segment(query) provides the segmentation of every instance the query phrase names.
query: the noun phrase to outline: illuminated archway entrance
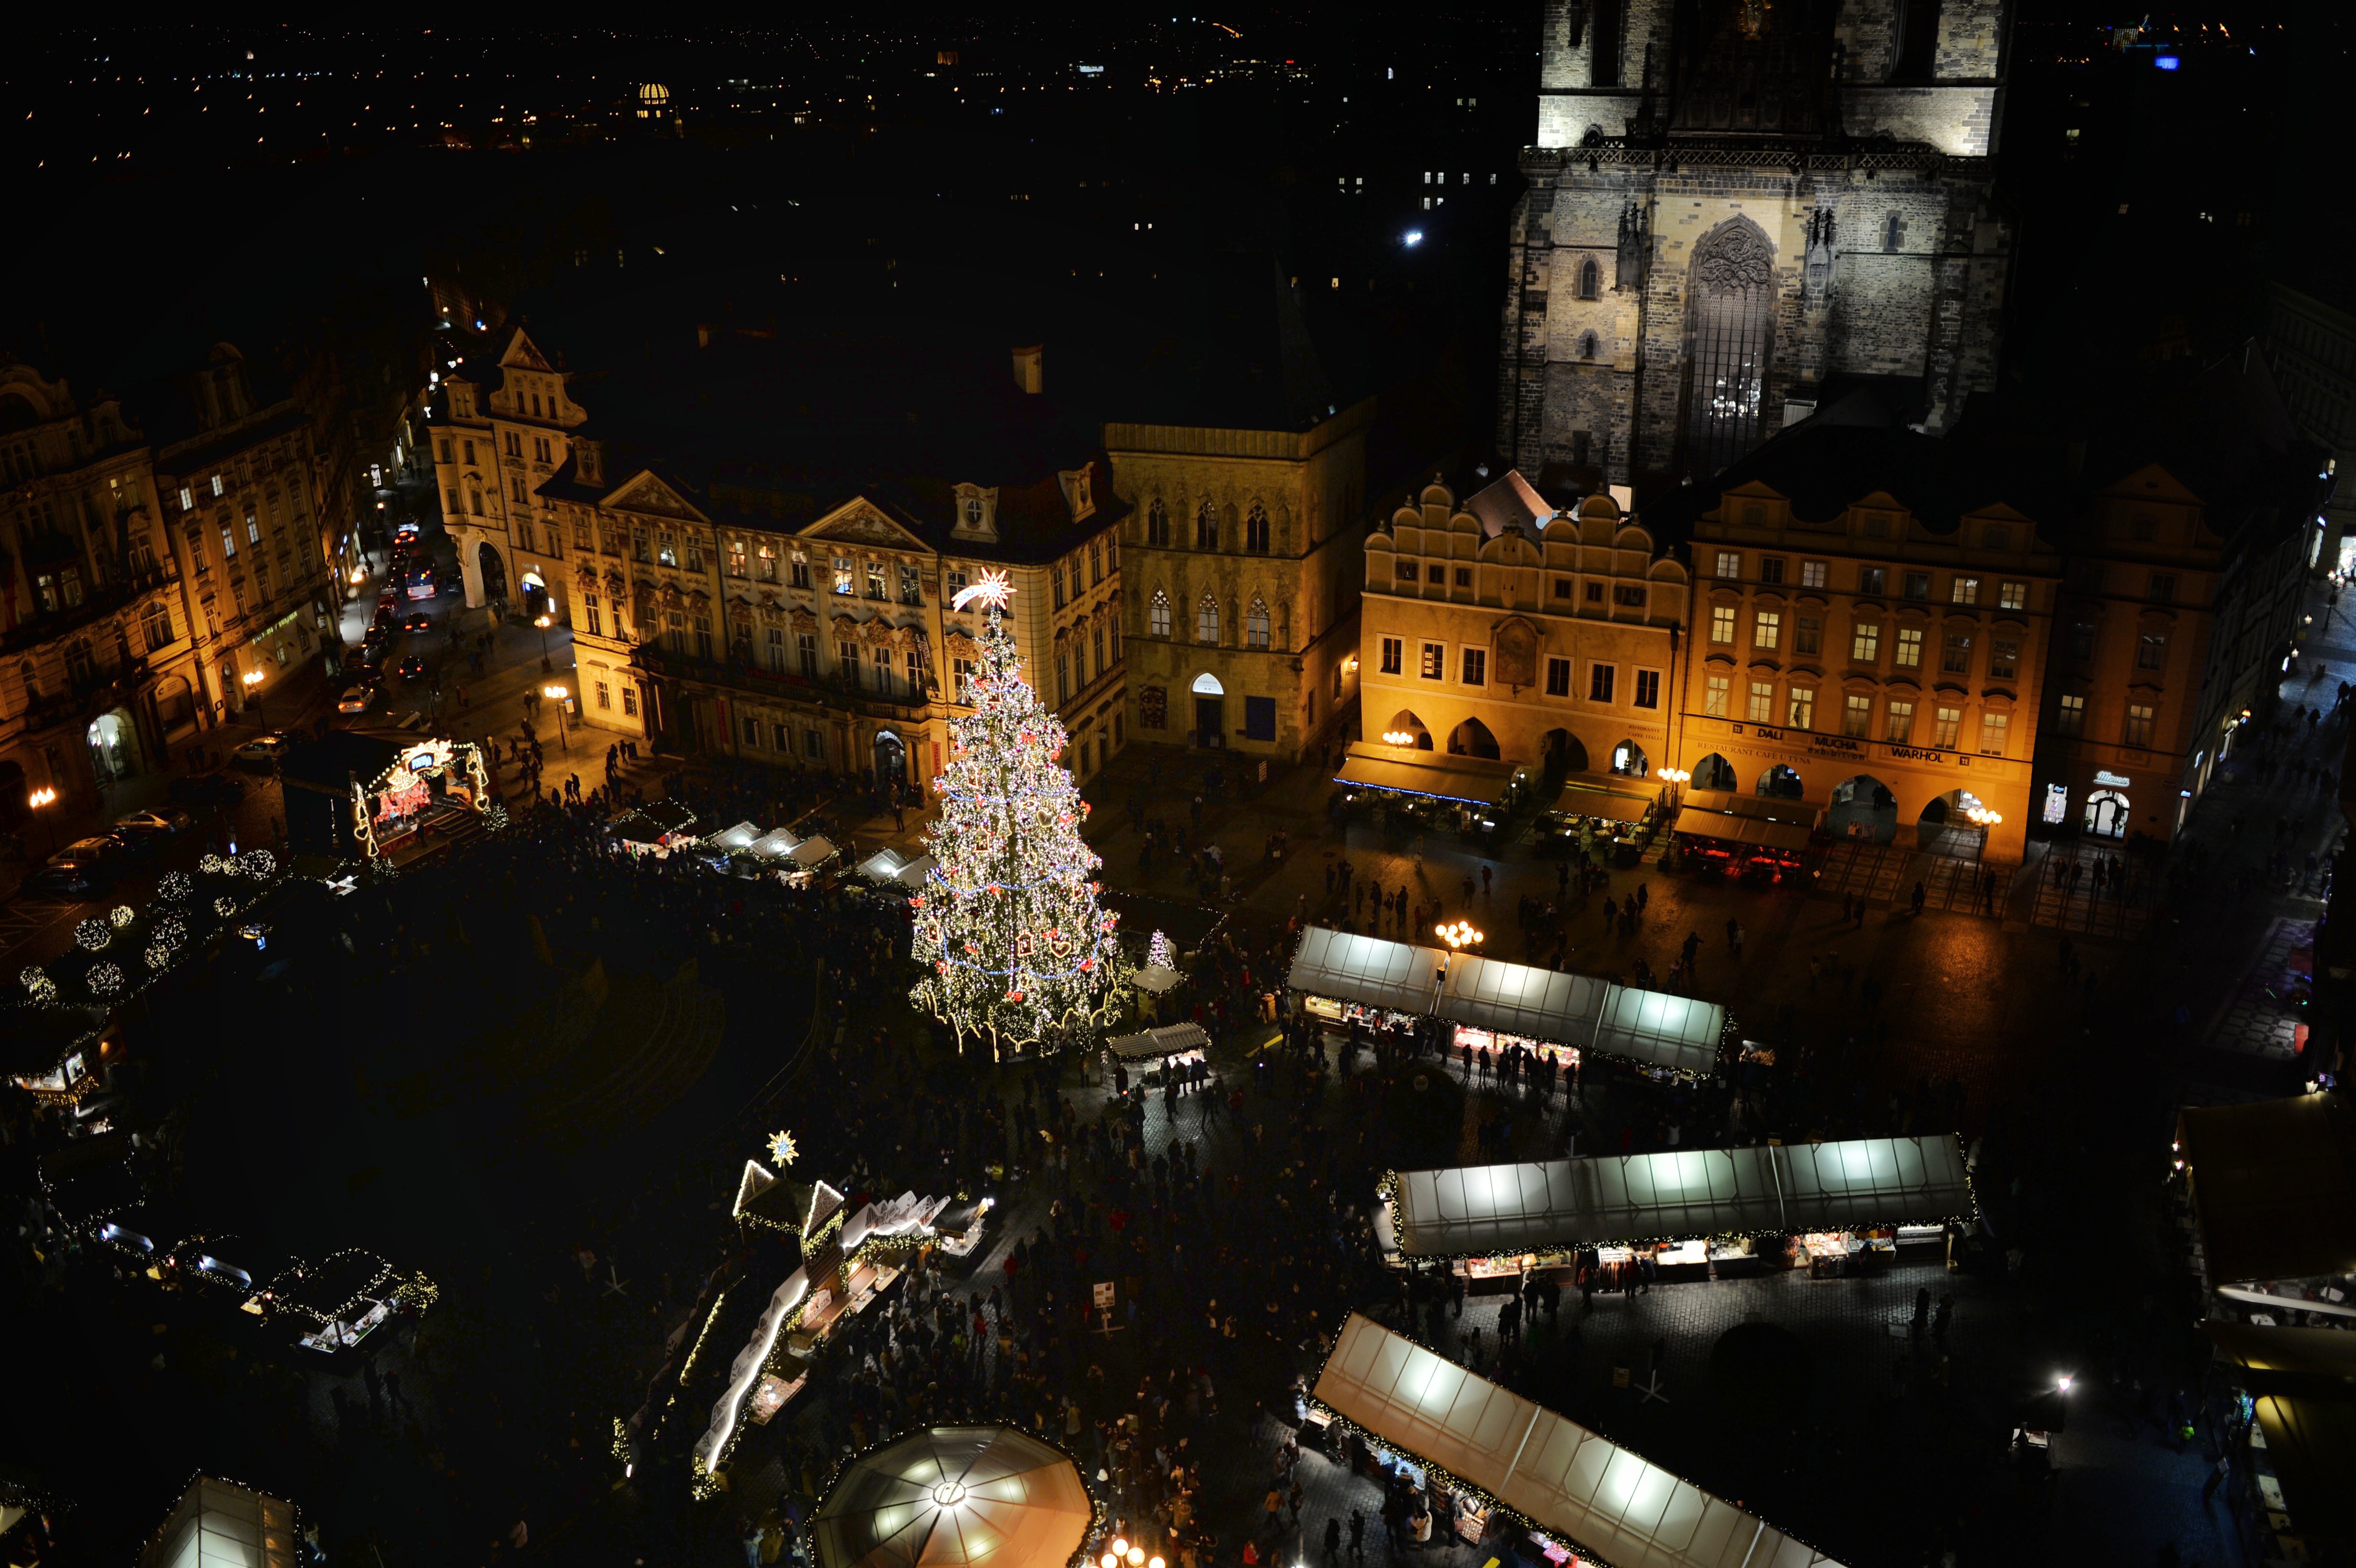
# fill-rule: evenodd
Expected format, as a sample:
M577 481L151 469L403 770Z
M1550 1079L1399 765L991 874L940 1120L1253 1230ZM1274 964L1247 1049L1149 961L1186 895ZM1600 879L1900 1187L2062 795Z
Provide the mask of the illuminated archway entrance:
M2129 820L2130 804L2128 797L2115 789L2096 790L2087 796L2083 817L2083 829L2088 835L2108 838L2121 838L2126 836Z
M1732 791L1738 788L1738 775L1730 761L1719 753L1712 752L1700 759L1691 769L1691 787L1700 790L1716 791Z
M1827 831L1834 837L1882 844L1893 842L1897 828L1896 798L1884 784L1870 775L1858 774L1841 782L1832 790L1826 820Z

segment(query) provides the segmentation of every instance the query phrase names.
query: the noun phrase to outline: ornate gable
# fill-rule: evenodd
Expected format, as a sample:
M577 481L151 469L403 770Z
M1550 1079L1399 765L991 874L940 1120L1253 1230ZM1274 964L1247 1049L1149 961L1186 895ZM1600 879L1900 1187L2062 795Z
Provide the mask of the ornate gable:
M608 495L599 503L603 509L637 513L709 524L709 519L651 471L643 471Z
M893 549L929 550L929 545L863 497L856 498L802 529L800 538L864 543Z
M553 374L554 368L520 327L517 327L499 362L502 367Z

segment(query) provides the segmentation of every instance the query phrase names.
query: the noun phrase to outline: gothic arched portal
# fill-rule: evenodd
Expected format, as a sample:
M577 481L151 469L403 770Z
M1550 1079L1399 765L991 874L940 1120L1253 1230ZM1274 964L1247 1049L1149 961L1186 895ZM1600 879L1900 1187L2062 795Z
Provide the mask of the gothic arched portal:
M1760 438L1761 411L1772 343L1777 278L1772 243L1754 221L1739 216L1720 225L1696 246L1688 289L1688 389L1683 444L1687 472L1698 476L1715 474L1748 452Z

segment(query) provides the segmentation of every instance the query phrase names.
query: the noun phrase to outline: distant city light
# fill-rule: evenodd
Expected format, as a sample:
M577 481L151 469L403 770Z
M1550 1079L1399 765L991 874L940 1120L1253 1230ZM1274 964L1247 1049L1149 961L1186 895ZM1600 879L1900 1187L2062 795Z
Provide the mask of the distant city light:
M1420 244L1424 237L1420 230L1408 230L1403 237L1403 244L1411 247Z
M2180 68L2180 58L2174 55L2160 55L2156 57L2155 63L2158 69L2166 71L2175 71Z

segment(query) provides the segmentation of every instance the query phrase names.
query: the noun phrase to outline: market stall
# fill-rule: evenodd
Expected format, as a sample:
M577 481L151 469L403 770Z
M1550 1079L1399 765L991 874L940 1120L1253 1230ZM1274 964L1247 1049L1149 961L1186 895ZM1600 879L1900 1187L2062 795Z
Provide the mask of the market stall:
M2189 1186L2203 1273L2218 1296L2250 1316L2288 1325L2306 1316L2356 1327L2356 1118L2341 1093L2324 1092L2251 1104L2190 1108L2180 1111L2176 1145L2177 1164Z
M1755 1233L1854 1235L1874 1229L1912 1228L1923 1240L1976 1211L1959 1142L1950 1135L1723 1149L1700 1149L1400 1172L1387 1192L1384 1207L1396 1249L1403 1258L1558 1254L1580 1247Z
M920 892L937 859L929 854L921 854L912 859L886 847L859 863L857 869L860 875L878 886L894 886Z
M477 747L471 742L434 740L404 744L392 763L370 779L353 779L350 798L354 840L362 857L401 864L445 847L452 840L480 830L482 817L491 800L486 768Z
M1286 982L1309 1015L1334 1024L1361 1023L1369 1029L1411 1033L1430 1012L1445 957L1439 950L1312 926L1303 933Z
M2346 1481L2356 1469L2356 1334L2331 1328L2269 1328L2211 1320L2201 1324L2221 1364L2229 1369L2246 1423L2247 1463L2262 1518L2256 1522L2277 1539L2273 1550L2254 1529L2266 1561L2296 1560L2292 1552L2278 1549L2284 1537L2300 1543L2297 1555L2319 1561L2319 1543L2356 1541L2356 1492Z
M1437 1467L1565 1544L1571 1559L1657 1568L1815 1567L1832 1560L1775 1530L1762 1520L1563 1417L1499 1386L1354 1312L1344 1324L1313 1388L1316 1402L1376 1442Z
M1106 1039L1105 1049L1114 1057L1132 1067L1144 1067L1149 1070L1144 1081L1149 1086L1160 1084L1162 1075L1173 1068L1187 1069L1204 1061L1211 1042L1205 1031L1192 1022L1181 1022Z
M1394 832L1448 831L1488 833L1501 827L1528 785L1528 768L1500 760L1416 751L1408 748L1358 741L1350 746L1333 781L1343 786L1342 805L1346 812L1375 815Z
M1551 808L1537 815L1534 834L1535 845L1540 853L1581 853L1608 859L1614 864L1631 864L1656 833L1663 807L1651 796L1572 781L1565 784Z
M605 830L608 841L620 851L633 855L652 855L659 858L696 841L696 836L690 831L696 820L694 813L681 803L665 799L624 808L608 819Z
M1713 811L1689 805L1679 811L1674 828L1678 854L1704 870L1775 883L1802 870L1813 836L1806 827L1757 814Z
M389 1319L398 1305L399 1284L390 1264L372 1253L352 1249L333 1255L309 1270L277 1302L278 1310L294 1317L301 1327L295 1342L303 1348L331 1354L355 1347Z

